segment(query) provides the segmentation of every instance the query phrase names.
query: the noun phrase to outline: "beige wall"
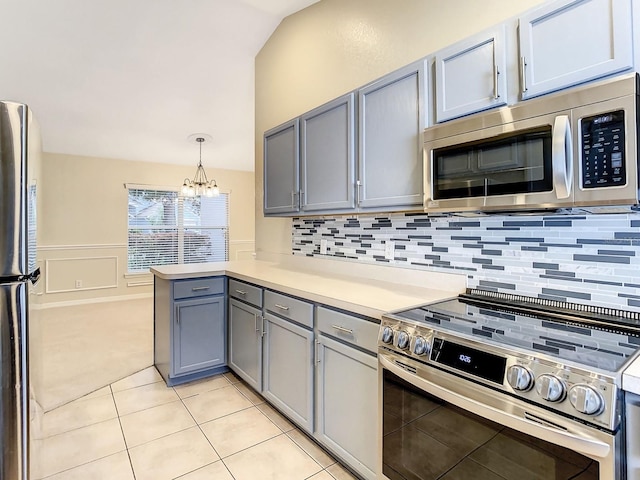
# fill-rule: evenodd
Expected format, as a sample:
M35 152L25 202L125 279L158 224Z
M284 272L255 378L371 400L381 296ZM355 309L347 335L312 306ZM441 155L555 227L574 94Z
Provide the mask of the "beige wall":
M186 177L192 177L196 166L183 166L45 153L43 157L40 187L39 237L38 252L44 280L39 287L43 303L75 301L103 297L151 293L151 276L127 276L127 191L124 187L125 183L143 184L178 187ZM215 179L223 192L230 192L230 259L251 255L254 249L254 172L206 169L209 177ZM76 290L74 282L78 279L82 281L82 288Z
M262 134L267 130L396 69L428 55L454 42L490 27L538 4L544 0L395 0L324 0L285 19L270 38L256 58L256 250L259 255L291 254L291 223L290 219L264 218L262 214L263 178L263 156Z

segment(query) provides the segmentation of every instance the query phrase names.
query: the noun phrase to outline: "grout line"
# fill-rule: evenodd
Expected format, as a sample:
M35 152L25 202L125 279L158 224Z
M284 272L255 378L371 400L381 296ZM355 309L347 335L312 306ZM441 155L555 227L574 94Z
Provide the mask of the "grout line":
M109 388L111 395L112 399L114 403L117 415L118 420L122 434L129 462L134 480L136 480L136 474L133 465L126 438L122 424L120 415L117 404L115 400L113 389L110 383Z
M180 400L182 403L184 407L193 420L197 427L200 431L220 460L221 460L221 456L220 455L211 442L204 432L201 427L201 424L196 420L194 416L191 412L188 407L184 402L184 399L180 398ZM172 387L174 390L175 391L175 387ZM189 398L193 398L191 397L186 397ZM202 423L206 423L208 422L204 422ZM222 387L225 388L227 387Z

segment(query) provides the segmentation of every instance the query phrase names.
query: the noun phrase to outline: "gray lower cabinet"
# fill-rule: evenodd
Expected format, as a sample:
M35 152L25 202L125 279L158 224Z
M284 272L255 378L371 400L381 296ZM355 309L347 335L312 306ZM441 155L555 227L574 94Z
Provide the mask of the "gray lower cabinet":
M262 323L261 310L236 300L230 298L229 303L229 365L233 371L259 393L262 389Z
M346 313L243 282L229 279L229 367L282 413L363 478L372 480L376 478L378 446L378 380L376 350L379 325L374 322Z
M154 364L169 386L207 376L227 370L226 363L226 277L215 277L181 280L166 280L155 277L154 284Z
M319 440L335 452L356 471L368 479L375 479L377 459L377 382L378 382L376 357L335 341L320 334L318 341L317 394L317 408L318 416L317 435Z
M201 298L193 300L178 301L175 305L175 317L173 349L174 359L173 375L181 375L218 366L225 364L225 324L224 320L225 300L223 295Z
M378 328L377 324L319 307L318 312L318 327L321 331L316 341L318 347L316 373L316 403L317 421L315 437L346 464L366 479L376 480L378 445L378 378L376 353L366 353L361 348L374 349L375 343L371 341ZM348 343L361 347L356 348Z
M263 395L280 410L292 420L309 433L313 433L313 331L266 312L265 317L264 358L264 370Z

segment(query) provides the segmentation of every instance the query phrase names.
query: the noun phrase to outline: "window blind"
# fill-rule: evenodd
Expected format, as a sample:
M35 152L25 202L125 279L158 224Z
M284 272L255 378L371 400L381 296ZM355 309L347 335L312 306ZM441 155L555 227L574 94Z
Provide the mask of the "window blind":
M228 194L222 193L216 197L182 197L175 191L137 187L128 189L128 272L145 272L152 266L188 263L223 261L228 260Z

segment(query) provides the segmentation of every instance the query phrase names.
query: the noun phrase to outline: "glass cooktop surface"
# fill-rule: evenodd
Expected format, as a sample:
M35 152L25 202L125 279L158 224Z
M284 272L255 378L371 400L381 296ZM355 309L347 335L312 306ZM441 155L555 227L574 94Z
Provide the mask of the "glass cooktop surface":
M510 346L541 353L563 360L609 372L618 372L622 367L640 348L640 332L620 331L607 327L603 328L575 322L558 321L542 314L531 315L510 311L507 306L495 309L480 305L466 299L457 298L393 314L393 316L414 321L441 331L461 334L481 342L489 342L503 347Z

